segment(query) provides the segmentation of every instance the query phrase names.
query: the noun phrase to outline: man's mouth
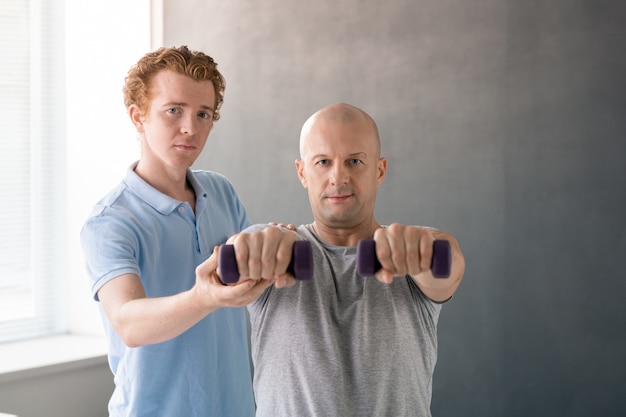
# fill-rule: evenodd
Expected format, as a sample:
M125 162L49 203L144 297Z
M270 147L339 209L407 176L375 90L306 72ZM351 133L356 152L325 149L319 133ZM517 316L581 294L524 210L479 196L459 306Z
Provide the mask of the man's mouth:
M336 202L340 202L348 200L351 196L352 198L352 194L333 194L335 195L330 195L326 196L327 199Z
M176 148L185 151L192 151L196 149L196 148L194 145L178 144L173 146Z

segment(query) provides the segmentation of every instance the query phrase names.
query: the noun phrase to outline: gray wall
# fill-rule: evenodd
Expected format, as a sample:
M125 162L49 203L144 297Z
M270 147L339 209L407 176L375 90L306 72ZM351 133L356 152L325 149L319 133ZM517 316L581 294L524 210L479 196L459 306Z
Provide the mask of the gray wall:
M454 300L444 307L440 322L440 354L434 381L433 412L434 416L626 416L626 404L620 397L626 390L626 283L623 262L626 246L626 2L600 0L506 1L502 0L306 1L169 1L165 2L165 45L185 44L209 52L219 63L228 83L223 113L197 166L226 173L238 189L254 221L310 222L307 196L297 180L293 165L301 123L316 109L331 102L346 101L366 109L378 122L389 167L388 177L379 194L377 217L381 223L399 222L434 225L457 235L468 261L465 279Z

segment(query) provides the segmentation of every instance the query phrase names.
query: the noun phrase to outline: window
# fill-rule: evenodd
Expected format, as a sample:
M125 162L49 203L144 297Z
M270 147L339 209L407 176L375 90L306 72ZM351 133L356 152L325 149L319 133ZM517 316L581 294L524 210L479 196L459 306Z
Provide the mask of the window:
M3 0L0 4L0 90L0 247L0 342L64 332L67 326L63 311L63 295L62 286L66 255L64 247L65 201L64 94L62 12L62 3L39 0Z
M151 44L151 30L162 35L162 6L160 0L94 0L87 2L76 0L0 0L0 100L3 110L0 114L0 343L63 333L99 335L103 332L96 303L92 299L79 238L81 227L96 202L122 179L128 166L138 157L136 134L124 107L121 89L127 69L142 55L160 44L158 38ZM158 21L151 26L151 15Z

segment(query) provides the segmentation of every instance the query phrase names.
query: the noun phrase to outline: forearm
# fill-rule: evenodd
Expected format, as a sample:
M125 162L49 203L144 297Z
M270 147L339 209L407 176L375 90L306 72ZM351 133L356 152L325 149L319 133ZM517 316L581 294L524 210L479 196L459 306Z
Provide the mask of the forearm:
M447 278L435 278L429 269L413 277L413 278L424 294L433 300L440 302L448 300L454 294L461 282L465 271L465 259L457 240L450 234L441 230L433 230L436 239L444 239L450 241L451 253L451 261L450 276Z
M210 313L216 310L218 306L208 306L204 303L200 303L194 289L171 296L155 298L139 298L130 300L121 305L112 320L115 330L127 346L136 347L163 342L178 336L186 331Z

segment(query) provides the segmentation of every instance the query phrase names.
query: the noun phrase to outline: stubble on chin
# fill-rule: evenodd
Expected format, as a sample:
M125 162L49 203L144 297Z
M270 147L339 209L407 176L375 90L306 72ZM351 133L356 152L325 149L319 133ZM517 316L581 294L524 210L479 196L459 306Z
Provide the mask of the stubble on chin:
M357 209L355 205L350 207L341 209L336 208L322 207L321 213L324 223L332 227L343 228L349 225L355 219L357 214Z

